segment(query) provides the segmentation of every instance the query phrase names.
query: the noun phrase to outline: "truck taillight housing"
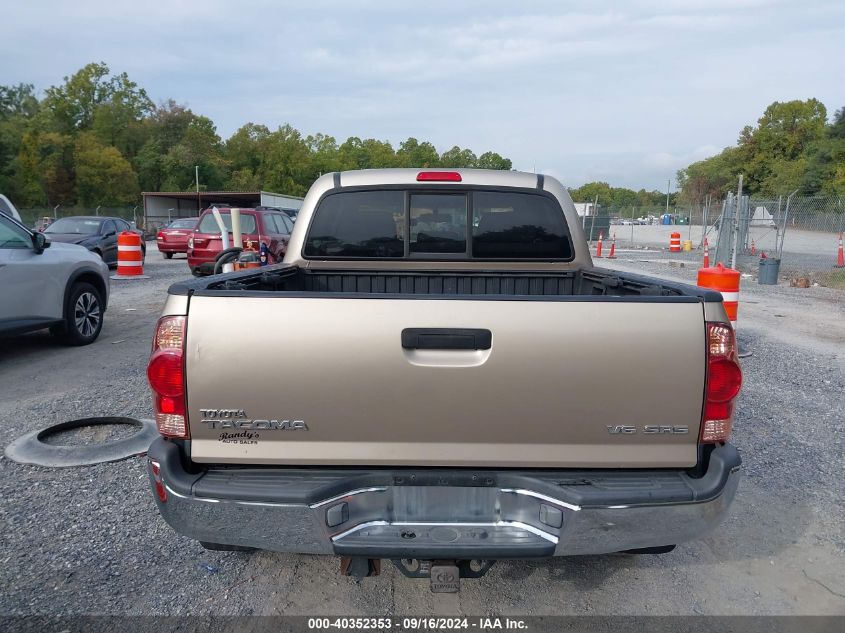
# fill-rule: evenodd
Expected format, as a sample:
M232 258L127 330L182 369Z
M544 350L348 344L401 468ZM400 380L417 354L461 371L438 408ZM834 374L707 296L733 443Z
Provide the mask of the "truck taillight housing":
M156 423L160 434L167 437L186 439L190 437L186 416L184 362L185 316L168 316L160 319L157 324L150 358L147 369L147 376L153 392L153 399Z
M738 362L735 334L730 325L723 323L707 323L707 369L704 407L700 435L700 442L709 444L723 442L729 438L731 431L734 402L740 391L742 383L742 374Z

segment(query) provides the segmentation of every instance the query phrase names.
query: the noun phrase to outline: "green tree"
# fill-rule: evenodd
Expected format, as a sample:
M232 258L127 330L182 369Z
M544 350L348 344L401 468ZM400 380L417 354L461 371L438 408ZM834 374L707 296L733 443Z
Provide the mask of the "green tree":
M318 178L321 174L343 170L342 158L339 152L339 148L335 138L331 136L318 133L304 138L309 151L309 167L307 179L312 180Z
M731 147L724 150L716 156L694 163L678 172L677 177L678 186L681 190L681 197L687 202L696 204L702 201L709 195L716 199L722 198L728 191L735 188L738 175L742 169L742 163L739 148Z
M51 111L60 132L70 133L78 129L86 129L91 126L96 107L108 99L112 90L108 80L109 68L104 62L88 64L71 76L64 78L64 85L47 88L43 106Z
M270 131L265 125L258 125L250 122L238 129L226 142L224 148L224 155L233 170L238 171L247 169L253 172L257 171L263 159L266 148L267 140L270 136Z
M19 167L17 160L23 137L27 130L29 121L38 113L38 101L34 93L34 87L30 84L19 84L15 86L0 86L0 191L16 200L19 198L16 174Z
M400 144L397 153L398 164L403 167L415 168L428 167L438 167L440 164L440 157L435 147L429 142L425 141L421 143L414 137L410 137L405 141Z
M746 191L751 194L776 195L789 192L803 183L810 184L803 171L811 167L806 155L825 137L826 107L816 99L771 103L754 126L746 126L741 132L736 146L724 150L718 155L693 164L678 172L678 179L684 199L692 202L701 200L708 193L723 193L733 188L740 173L744 174Z
M287 124L272 132L262 124L246 123L223 143L212 121L171 100L155 107L144 90L125 73L113 74L103 62L88 64L46 91L40 102L32 85L0 86L0 188L23 206L48 203L75 204L77 197L84 204L117 204L132 202L140 189L152 191L193 189L197 165L201 189L270 189L301 196L320 174L345 169L441 166L511 169L511 161L494 152L485 152L479 159L471 150L454 147L440 155L432 144L409 137L396 151L389 141L351 136L340 145L334 137L319 133L304 137L299 131Z
M361 139L357 137L350 137L338 148L342 164L344 169L365 169L399 167L400 162L393 147L389 142L372 139Z
M132 203L139 195L138 178L131 165L121 154L117 148L101 144L93 133L81 133L76 139L74 153L76 172L76 183L78 202L86 206L111 205L122 205Z
M818 193L830 195L845 195L845 107L836 112L833 122L827 129L824 138L811 145L807 153L807 164L800 185L802 192L809 194Z
M24 206L43 204L74 204L76 200L74 183L73 140L71 136L53 132L45 132L29 131L23 136L18 157L18 170L16 174L17 190L20 196L19 205Z
M512 170L512 161L503 157L497 153L490 151L488 151L479 156L476 162L476 167L484 169L501 170Z
M21 83L14 86L8 86L0 85L0 120L7 120L14 117L22 117L26 118L34 116L38 109L39 104L34 92L34 85Z
M570 194L574 202L594 202L598 197L598 202L603 205L607 206L611 204L613 197L612 190L609 184L605 182L591 182L574 189L570 189Z
M308 164L310 155L308 146L299 131L286 123L270 134L267 140L265 157L260 167L259 174L264 187L270 190L291 195L304 195L311 183L307 181L309 170Z
M478 160L475 154L470 149L462 149L458 146L453 146L452 148L442 153L439 162L441 167L464 168L469 168L476 167Z
M221 189L228 176L228 164L222 154L222 142L212 121L207 117L194 115L187 127L181 140L168 151L162 163L162 185L166 190L183 191L195 185L195 165L199 168L200 189L217 190Z

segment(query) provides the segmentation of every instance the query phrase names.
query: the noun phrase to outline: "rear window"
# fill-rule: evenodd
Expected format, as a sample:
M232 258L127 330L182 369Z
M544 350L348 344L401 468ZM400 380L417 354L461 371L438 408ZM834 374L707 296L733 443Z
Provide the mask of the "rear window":
M571 259L573 255L570 236L562 210L555 199L538 193L476 190L469 192L426 190L390 190L341 192L326 196L315 211L304 249L305 257L346 258L477 259Z
M562 211L557 203L544 196L517 193L479 192L473 195L473 257L480 258L536 259L556 258L567 259L572 257L569 235Z
M305 256L327 257L395 258L404 256L404 238L405 194L401 191L365 191L340 193L327 196L316 210L305 247Z
M197 222L196 218L189 218L187 219L183 219L175 220L169 224L167 228L174 229L193 229Z
M220 231L214 216L211 212L203 216L197 228L200 233L219 233ZM256 226L255 215L242 213L240 217L241 223L241 234L257 234ZM227 229L231 232L232 229L230 212L221 212L221 217Z

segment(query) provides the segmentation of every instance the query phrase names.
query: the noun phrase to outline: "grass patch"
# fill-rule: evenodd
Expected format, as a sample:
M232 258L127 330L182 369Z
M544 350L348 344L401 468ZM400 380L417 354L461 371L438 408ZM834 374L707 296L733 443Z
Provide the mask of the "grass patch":
M820 285L834 289L845 290L845 268L841 269L835 269L830 271L818 272L812 275L812 279Z

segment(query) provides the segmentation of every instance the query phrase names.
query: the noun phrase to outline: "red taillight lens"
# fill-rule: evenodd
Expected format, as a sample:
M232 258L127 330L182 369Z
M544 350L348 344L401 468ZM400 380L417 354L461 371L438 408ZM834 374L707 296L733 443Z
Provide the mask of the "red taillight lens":
M429 171L425 172L418 172L416 180L420 182L432 181L451 182L461 182L462 178L460 172L440 171Z
M184 359L183 352L185 336L185 316L170 316L159 319L154 336L151 356L146 373L154 395L153 400L156 420L159 433L168 437L188 439L190 435L186 418L184 377Z
M152 355L147 370L148 379L153 390L159 395L174 397L183 395L183 384L184 380L182 354L160 350Z
M731 432L732 426L733 402L739 393L742 383L742 373L737 361L737 355L734 331L729 325L722 323L707 323L707 370L705 400L700 437L702 443L726 442Z
M731 401L738 395L741 385L742 379L741 370L735 361L724 358L718 358L709 362L708 375L707 398L708 402L721 403L725 403Z

